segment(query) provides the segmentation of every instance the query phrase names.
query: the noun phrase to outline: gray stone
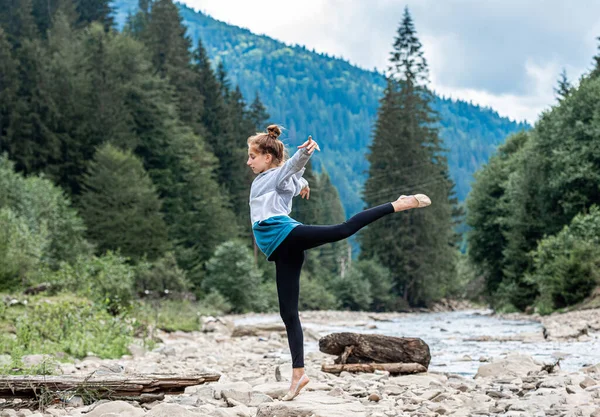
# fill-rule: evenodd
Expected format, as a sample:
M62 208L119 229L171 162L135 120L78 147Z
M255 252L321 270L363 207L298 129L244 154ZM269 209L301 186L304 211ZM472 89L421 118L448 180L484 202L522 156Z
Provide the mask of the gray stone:
M221 399L222 390L228 390L245 391L249 392L252 391L252 387L249 383L242 381L237 381L239 382L219 383L209 385L214 388L214 399Z
M525 376L532 371L538 371L541 369L541 365L533 360L530 355L512 354L503 359L497 360L491 363L482 365L479 368L475 378L495 378Z
M382 399L381 398L378 393L372 393L368 396L368 400L374 402L378 402Z
M46 409L45 412L48 415L55 417L59 417L66 416L67 414L66 410L59 408L49 408L51 409Z
M256 392L240 391L229 389L224 389L221 393L222 397L226 400L228 404L235 406L241 404L248 406L254 407L265 402L272 402L273 398L265 394L260 392Z
M134 406L124 401L113 401L104 403L97 406L93 410L86 414L85 413L86 417L102 417L106 414L113 413L122 417L140 417L145 415L145 411L143 409L134 407Z
M340 387L333 387L335 388L331 389L327 395L337 397L342 397L344 394L344 392L342 388Z
M208 417L208 415L196 413L189 410L182 406L177 404L167 403L162 403L151 409L146 415L146 417Z
M133 343L128 346L128 348L133 358L140 358L146 355L146 350L144 347L134 343Z
M358 401L354 401L348 398L342 398L320 393L310 392L304 392L292 401L279 401L272 403L266 403L258 406L256 417L277 417L281 416L292 417L303 417L307 416L318 417L364 417L367 412L365 406Z
M579 385L581 388L586 389L593 386L597 385L597 382L593 379L587 376L586 376L583 381L580 382Z
M284 396L288 392L289 388L289 384L281 382L269 382L271 383L266 383L253 386L253 391L261 392L261 393L265 394L274 399L280 398ZM309 390L312 384L308 384L304 390Z

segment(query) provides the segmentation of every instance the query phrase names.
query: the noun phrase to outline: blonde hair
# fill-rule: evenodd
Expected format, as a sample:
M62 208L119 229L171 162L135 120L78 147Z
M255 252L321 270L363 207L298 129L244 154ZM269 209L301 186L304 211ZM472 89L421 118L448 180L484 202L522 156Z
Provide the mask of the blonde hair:
M267 132L260 132L248 138L247 142L249 146L255 149L262 154L271 154L276 165L279 166L287 159L287 153L284 145L282 141L278 139L281 134L281 128L277 125L271 125L267 127Z

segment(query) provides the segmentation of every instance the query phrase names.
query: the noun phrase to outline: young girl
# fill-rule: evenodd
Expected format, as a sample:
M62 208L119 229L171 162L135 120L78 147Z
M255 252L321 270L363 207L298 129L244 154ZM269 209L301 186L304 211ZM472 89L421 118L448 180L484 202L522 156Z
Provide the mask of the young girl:
M363 211L341 224L321 226L305 225L289 217L292 207L292 198L299 195L308 199L310 190L307 182L302 176L305 170L305 166L315 149L320 150L317 143L309 136L290 159L284 162L284 145L278 138L282 131L277 125L270 125L265 133L259 133L248 138L248 159L247 164L257 176L252 183L250 194L250 204L252 228L257 245L266 256L268 261L274 261L276 266L276 278L280 315L285 325L292 358L293 373L290 390L282 400L292 400L310 380L304 372L303 335L298 313L299 281L305 250L347 238L377 219L394 212L431 205L431 200L425 195L401 196L395 201L383 204Z

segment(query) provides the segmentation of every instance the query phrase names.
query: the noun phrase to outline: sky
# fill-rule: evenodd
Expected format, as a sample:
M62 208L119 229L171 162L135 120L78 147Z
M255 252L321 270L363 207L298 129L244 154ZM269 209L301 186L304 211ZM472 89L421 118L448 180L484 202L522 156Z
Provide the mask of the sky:
M593 57L599 52L600 20L600 0L303 0L178 0L221 21L248 29L257 34L266 35L291 45L303 45L312 50L342 58L362 68L386 70L392 46L405 6L409 9L429 67L430 87L440 95L491 107L501 115L517 121L535 122L541 112L556 102L554 90L563 68L572 84L577 85L580 77L592 69Z

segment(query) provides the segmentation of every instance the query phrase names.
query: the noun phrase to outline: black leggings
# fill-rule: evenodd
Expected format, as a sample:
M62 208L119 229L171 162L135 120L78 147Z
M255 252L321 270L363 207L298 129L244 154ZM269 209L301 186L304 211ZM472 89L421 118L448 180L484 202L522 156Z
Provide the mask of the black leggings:
M294 228L282 243L275 250L272 257L276 265L276 278L280 312L287 331L288 342L292 357L292 368L304 368L303 335L298 313L299 285L301 268L304 261L304 250L310 249L325 244L339 241L349 237L364 227L383 216L395 212L392 203L387 203L360 212L343 223L335 225L300 225Z

